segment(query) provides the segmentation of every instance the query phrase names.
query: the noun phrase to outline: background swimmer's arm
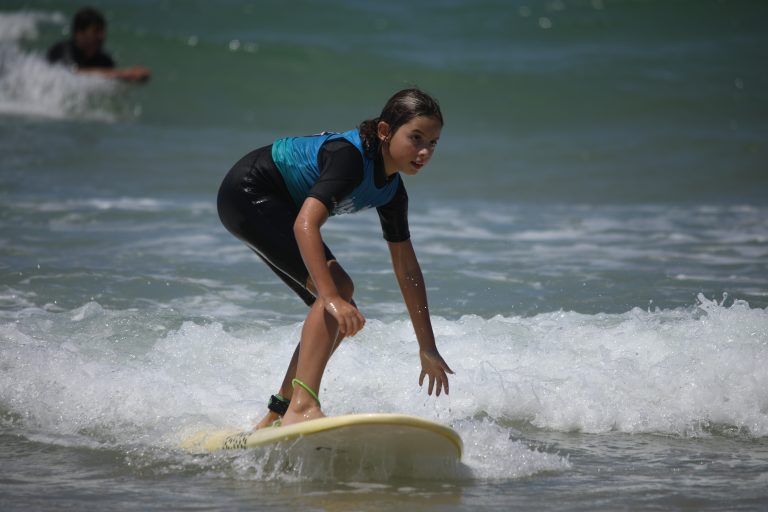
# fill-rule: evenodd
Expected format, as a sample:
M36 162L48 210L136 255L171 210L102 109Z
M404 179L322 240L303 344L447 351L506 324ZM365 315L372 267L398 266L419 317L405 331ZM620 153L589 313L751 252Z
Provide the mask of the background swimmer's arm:
M84 74L94 74L110 78L131 82L144 82L148 80L151 74L150 70L142 66L131 66L133 67L115 69L113 68L87 68L79 69L78 72Z
M304 262L316 291L317 298L322 304L326 311L334 317L338 323L340 332L347 336L352 336L363 327L365 320L357 309L353 305L342 298L339 293L328 266L320 232L321 227L329 217L329 213L325 205L319 200L313 197L308 197L304 202L294 224L294 234Z
M422 368L418 383L422 385L425 375L429 377L429 395L435 389L438 397L444 389L447 395L449 391L449 383L447 374L453 372L444 361L437 348L430 318L425 284L422 272L410 239L402 242L388 242L393 268L414 328L420 349L420 357Z

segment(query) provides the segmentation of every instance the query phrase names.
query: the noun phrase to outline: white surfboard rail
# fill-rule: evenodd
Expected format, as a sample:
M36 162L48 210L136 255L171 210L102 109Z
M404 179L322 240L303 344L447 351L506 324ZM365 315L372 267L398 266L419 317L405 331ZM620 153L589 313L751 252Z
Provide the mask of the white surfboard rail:
M402 414L382 413L369 413L327 417L287 426L271 427L257 430L243 431L235 429L199 432L184 439L179 446L186 450L196 452L212 452L231 449L249 449L290 442L300 439L325 447L343 446L355 442L360 442L389 444L397 449L418 451L422 456L453 457L460 460L463 450L463 443L458 433L446 426L420 417Z

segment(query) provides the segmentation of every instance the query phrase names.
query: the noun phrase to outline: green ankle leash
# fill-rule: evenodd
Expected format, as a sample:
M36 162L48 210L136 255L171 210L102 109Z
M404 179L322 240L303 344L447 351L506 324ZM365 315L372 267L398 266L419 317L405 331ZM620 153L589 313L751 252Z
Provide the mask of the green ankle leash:
M320 401L318 395L306 384L302 381L296 378L295 377L292 381L292 386L295 388L296 385L298 385L305 389L317 402L318 403L318 407L320 407Z

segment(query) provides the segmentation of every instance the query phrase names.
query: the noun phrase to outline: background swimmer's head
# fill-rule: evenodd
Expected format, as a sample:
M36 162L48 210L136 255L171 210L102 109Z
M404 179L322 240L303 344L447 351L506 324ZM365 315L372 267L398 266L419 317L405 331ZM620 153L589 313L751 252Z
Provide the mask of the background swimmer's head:
M377 128L379 122L386 122L389 126L390 137L403 125L415 118L422 116L435 118L443 126L443 118L438 101L422 90L415 88L410 88L399 91L390 98L385 105L379 117L361 122L359 127L360 135L366 152L373 157L379 147Z
M106 38L106 21L103 15L98 11L90 7L86 7L79 10L75 15L72 22L72 36L76 46L88 56L91 57L96 54L101 50Z

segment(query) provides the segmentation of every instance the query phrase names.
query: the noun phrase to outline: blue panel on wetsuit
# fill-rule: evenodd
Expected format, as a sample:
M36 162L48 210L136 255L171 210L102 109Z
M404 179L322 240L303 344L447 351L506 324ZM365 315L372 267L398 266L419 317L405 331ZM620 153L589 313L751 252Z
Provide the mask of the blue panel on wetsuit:
M366 156L357 128L343 133L326 133L310 136L284 138L274 142L272 146L272 157L283 178L296 206L300 208L319 177L318 155L321 147L326 141L341 138L348 140L360 151L364 161L364 176L362 182L346 197L337 204L329 214L334 215L355 212L361 210L385 205L393 198L399 185L400 178L398 174L382 188L376 188L374 177L374 161Z

